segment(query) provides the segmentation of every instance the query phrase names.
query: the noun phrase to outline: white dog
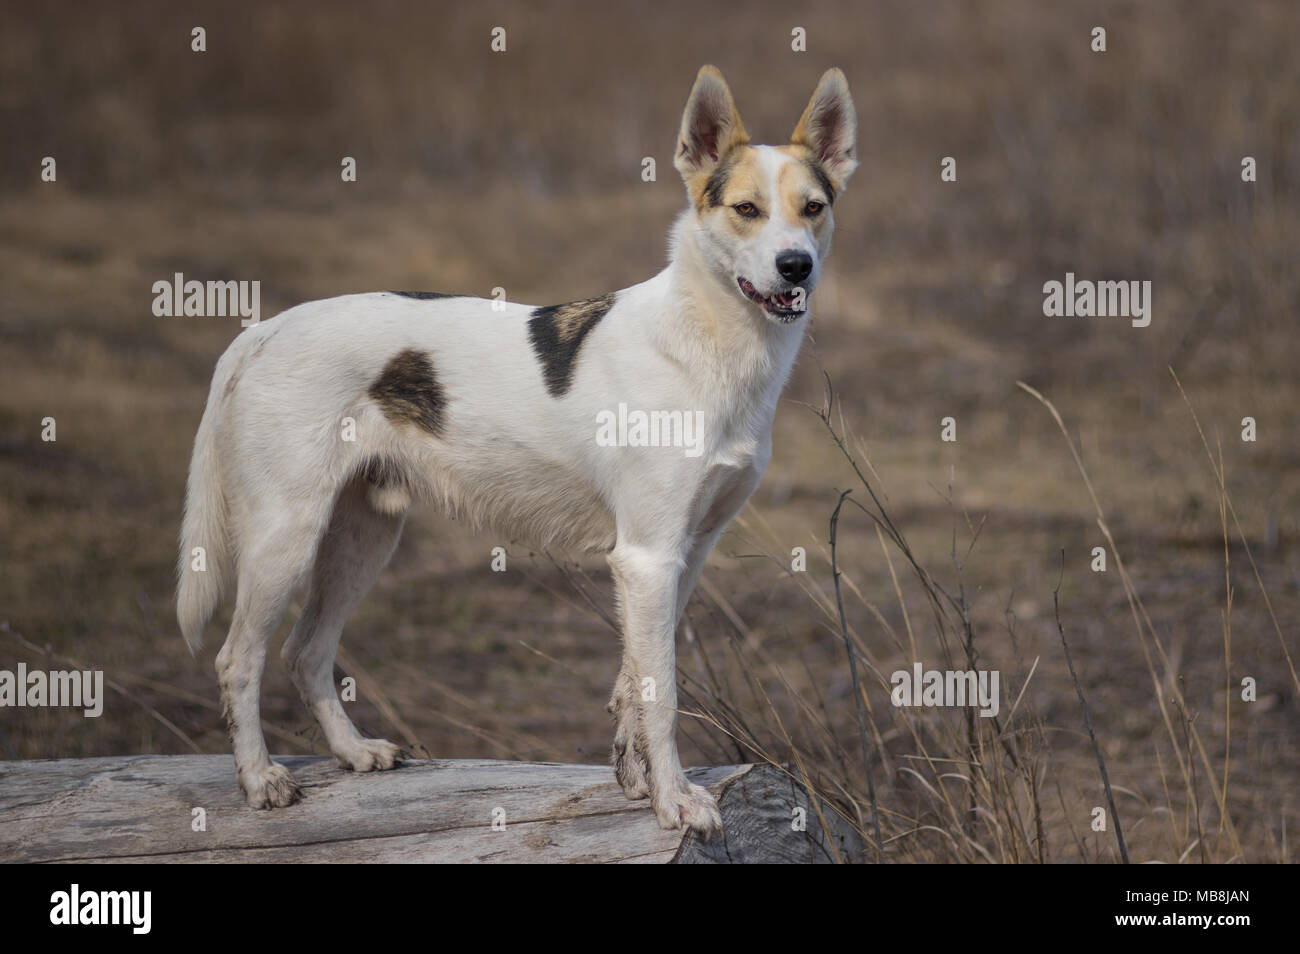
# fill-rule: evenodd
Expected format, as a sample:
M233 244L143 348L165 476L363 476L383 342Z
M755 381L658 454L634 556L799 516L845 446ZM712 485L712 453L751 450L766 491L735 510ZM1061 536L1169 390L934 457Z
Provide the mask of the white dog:
M787 146L752 146L719 70L701 68L684 112L675 156L690 202L672 230L670 263L656 278L600 298L545 308L428 293L364 293L305 304L244 330L219 360L193 450L181 540L177 619L192 651L229 582L238 588L232 624L216 665L240 783L252 807L288 806L300 793L289 771L269 759L259 717L260 682L268 646L297 587L309 588L304 609L281 654L340 764L357 771L394 768L401 751L389 741L362 738L345 713L332 681L342 626L390 558L410 504L425 500L461 520L537 546L606 554L617 587L625 651L609 708L616 720L613 765L627 798L649 797L662 827L688 826L707 836L722 827L715 800L684 776L676 744L675 630L711 548L753 491L769 460L774 411L803 337L805 307L831 243L833 204L856 165L856 116L843 73L834 69L823 75ZM624 406L643 413L615 441L596 439L599 428ZM681 421L703 424L683 451Z

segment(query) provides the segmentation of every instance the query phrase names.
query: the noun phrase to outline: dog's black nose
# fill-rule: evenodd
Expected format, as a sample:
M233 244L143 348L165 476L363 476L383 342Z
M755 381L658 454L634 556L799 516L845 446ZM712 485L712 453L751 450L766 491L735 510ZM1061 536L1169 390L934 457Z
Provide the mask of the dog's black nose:
M785 250L777 254L776 261L776 266L779 273L783 278L792 283L799 283L806 279L811 273L813 265L812 257L807 252L795 250Z

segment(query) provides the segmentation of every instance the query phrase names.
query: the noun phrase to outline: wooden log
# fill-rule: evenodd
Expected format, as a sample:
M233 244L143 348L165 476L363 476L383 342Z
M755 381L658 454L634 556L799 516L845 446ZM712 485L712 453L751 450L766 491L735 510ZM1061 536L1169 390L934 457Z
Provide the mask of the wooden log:
M692 781L707 787L719 798L726 834L708 841L660 828L647 800L627 801L608 766L465 760L412 760L392 772L357 774L340 769L330 758L280 757L302 784L304 799L291 807L262 812L245 806L229 756L195 755L0 762L0 862L210 862L659 863L821 862L863 860L863 844L851 827L823 804L829 838L804 790L776 767L747 765L687 770ZM806 831L792 823L798 808L806 810Z

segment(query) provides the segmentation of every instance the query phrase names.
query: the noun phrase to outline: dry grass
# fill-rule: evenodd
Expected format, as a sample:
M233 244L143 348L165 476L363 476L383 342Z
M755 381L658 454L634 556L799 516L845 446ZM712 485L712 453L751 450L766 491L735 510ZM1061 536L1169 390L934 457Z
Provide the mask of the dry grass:
M776 421L774 461L758 494L719 548L690 611L693 637L681 644L684 754L689 763L768 759L811 781L819 811L845 811L890 861L1117 861L1116 832L1089 828L1106 797L1058 631L1053 592L1133 861L1287 861L1300 775L1294 635L1300 622L1300 387L1294 318L1300 307L1297 10L1291 3L1105 3L1056 9L1036 2L819 4L797 12L811 51L788 53L789 7L747 3L744 15L675 1L659 4L449 6L413 3L276 5L62 4L7 14L0 48L0 621L0 668L61 657L104 668L116 687L99 721L56 710L0 710L0 754L18 758L227 749L209 660L191 661L171 620L171 564L189 449L216 356L239 329L221 320L163 320L150 315L151 283L170 277L261 279L265 315L303 300L374 288L435 288L547 303L595 295L646 278L663 263L665 231L683 200L669 158L682 102L700 62L717 62L733 85L749 131L769 141L787 134L823 68L844 67L858 103L863 165L836 211L838 234L812 333ZM436 755L603 761L610 735L602 707L618 665L601 563L562 563L513 545L510 574L488 573L491 540L425 514L414 519L390 568L350 624L340 668L361 680L358 723ZM957 711L894 709L887 675L914 662L964 668L971 659L1004 675L998 724ZM1042 318L1041 283L1065 274L1153 281L1153 325ZM263 713L276 749L324 752L283 671L269 667ZM850 487L835 539L844 624L835 599L828 531L837 500ZM497 22L509 29L509 53L493 58L486 39ZM1107 25L1110 52L1089 53L1087 31ZM359 182L338 182L340 156L358 156ZM58 157L59 182L36 181L42 155ZM939 157L958 157L958 183L938 182ZM209 52L189 53L189 28L208 27ZM1258 158L1259 182L1239 182L1241 156ZM958 419L958 443L937 440L942 417ZM658 157L659 182L639 181L644 155ZM1259 421L1258 443L1237 439L1245 415ZM1108 572L1090 572L1092 547L1108 547ZM58 419L58 442L39 441L42 417ZM1258 702L1240 702L1241 678L1258 680ZM788 570L794 546L809 552L807 573ZM1059 411L1058 420L1016 384L1023 381ZM833 414L825 403L825 372L838 384ZM859 671L856 699L844 637Z
M759 760L780 766L812 793L816 812L836 811L856 826L867 848L863 859L914 862L1031 862L1140 860L1230 862L1289 859L1284 808L1267 855L1257 857L1243 842L1239 826L1258 834L1258 815L1270 813L1254 781L1267 769L1250 757L1232 759L1232 713L1250 709L1229 674L1234 589L1228 516L1236 511L1221 464L1204 444L1218 488L1225 584L1222 607L1223 725L1201 728L1182 675L1124 562L1070 433L1050 400L1021 383L1051 414L1074 461L1124 590L1163 732L1151 739L1158 757L1160 792L1143 793L1126 761L1113 786L1062 626L1058 583L1052 597L1060 651L1040 669L1059 673L1062 658L1081 707L1070 724L1051 726L1027 691L1044 658L1024 664L1009 603L1003 633L987 633L972 618L963 571L985 524L955 510L948 582L925 567L879 497L871 463L854 455L847 435L837 429L832 394L818 414L870 503L857 508L875 529L903 630L848 577L858 613L894 644L890 653L848 621L836 567L837 524L852 488L843 492L831 515L825 558L831 566L829 587L813 574L799 582L827 628L840 630L866 677L845 687L870 714L858 722L863 747L856 747L848 714L830 710L816 693L811 668L802 660L811 685L792 675L716 591L705 590L733 631L721 665L700 645L690 660L698 674L687 693L720 758ZM887 706L892 668L922 658L948 669L986 668L1005 653L1009 643L1016 661L1002 670L1008 707L999 717L977 718L975 708L916 710ZM1092 803L1064 793L1079 784L1080 762L1056 751L1051 738L1082 726L1097 757L1098 781ZM1300 690L1286 642L1244 533L1237 538L1253 569L1253 582L1272 619L1291 687ZM897 569L901 564L922 609L910 609ZM723 675L729 669L744 681L740 688ZM786 562L778 551L765 556L780 566ZM1179 383L1193 422L1197 414ZM1100 811L1106 827L1092 824ZM1118 808L1115 792L1128 799Z

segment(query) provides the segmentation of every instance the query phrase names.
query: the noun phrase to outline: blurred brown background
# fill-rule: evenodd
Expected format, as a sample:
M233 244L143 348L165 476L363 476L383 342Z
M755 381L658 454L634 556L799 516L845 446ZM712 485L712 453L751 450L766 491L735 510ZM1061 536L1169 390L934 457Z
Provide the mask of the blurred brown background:
M964 585L981 665L1002 668L1005 716L1038 660L1017 714L1035 740L1035 769L1020 780L1042 796L1032 855L1046 860L1113 859L1113 836L1088 829L1102 792L1052 614L1052 590L1061 578L1061 612L1136 860L1284 860L1298 826L1297 690L1282 642L1295 654L1300 592L1297 366L1300 8L1290 3L669 3L32 4L6 9L0 36L0 583L0 668L98 666L116 684L98 721L62 710L0 710L0 757L31 758L228 750L210 661L230 612L223 607L199 662L187 654L173 620L171 590L185 471L212 368L239 319L153 317L151 284L172 278L261 280L263 318L298 302L371 289L434 289L554 304L643 281L664 265L667 229L685 197L670 161L681 110L698 66L718 64L756 141L784 142L824 68L844 68L858 108L862 164L836 209L837 237L812 329L776 423L774 459L762 488L715 554L691 613L699 643L682 648L682 679L753 727L747 742L684 718L687 763L789 758L792 745L825 749L815 769L829 790L860 792L863 777L843 643L827 606L827 518L853 474L815 416L829 375L864 466L924 565L955 592ZM604 597L600 561L561 566L516 544L509 574L488 572L490 540L421 513L345 635L340 671L360 676L359 725L434 755L604 761L611 733L602 707L618 667L618 639L574 584ZM846 510L839 543L849 620L865 658L885 673L914 661L897 636L911 625L927 667L943 662L930 613L894 552L902 602L871 522ZM958 824L904 770L923 742L942 748L959 716L920 711L909 729L877 680L866 687L876 739L890 757L873 765L897 858L975 859L981 852L920 830ZM1070 271L1081 278L1153 281L1153 321L1044 318L1041 285ZM1015 381L1037 387L1061 410L1162 649L1151 669L1112 552L1107 573L1090 572L1091 549L1104 543L1089 496L1056 424ZM325 752L281 667L269 665L263 704L273 752ZM1195 405L1258 569L1258 581L1228 514L1231 616L1225 614L1225 538L1215 477L1170 365ZM965 841L997 847L1022 818L988 786L988 816ZM1186 702L1171 731L1159 706L1176 688ZM784 570L794 546L809 549L807 575ZM1257 703L1228 692L1248 675L1259 682ZM957 158L958 182L939 182L941 157ZM357 157L358 182L340 182L341 157ZM207 28L207 53L190 52L191 27ZM40 182L41 157L57 158L57 183ZM944 416L957 418L958 443L938 440ZM657 158L658 182L641 182L641 157ZM507 53L489 51L492 27L507 29ZM1258 420L1258 442L1240 441L1242 417ZM1106 27L1108 52L1090 51L1092 27ZM1241 182L1242 157L1258 160L1258 182ZM790 51L792 27L807 30L808 52ZM39 439L45 416L57 419L57 443Z

